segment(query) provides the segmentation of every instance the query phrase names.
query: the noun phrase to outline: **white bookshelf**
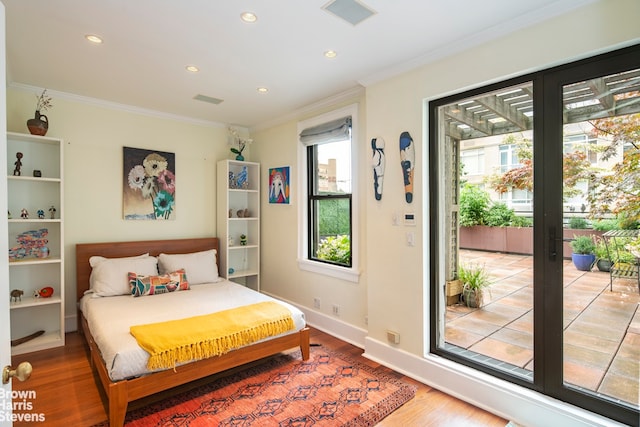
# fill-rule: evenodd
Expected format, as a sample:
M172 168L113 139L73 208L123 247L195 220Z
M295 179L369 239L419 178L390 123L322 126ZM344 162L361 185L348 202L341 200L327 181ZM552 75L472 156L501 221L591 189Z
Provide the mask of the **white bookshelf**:
M260 164L251 162L230 160L223 160L218 162L217 175L217 229L220 242L220 274L230 280L244 285L256 291L260 291ZM239 186L236 178L246 170L247 183ZM249 216L238 216L238 211L248 209ZM246 246L241 244L240 237L243 233L247 238Z
M9 132L7 136L7 180L8 208L11 216L8 220L8 245L10 249L19 246L17 239L22 233L35 230L48 229L46 248L50 251L46 257L39 257L28 254L23 257L9 260L9 290L23 290L21 298L15 302L12 297L10 302L11 320L11 339L15 340L43 330L44 334L17 346L11 346L13 355L56 347L64 345L64 244L63 211L63 143L62 139ZM35 298L33 293L45 287L53 287L53 296L47 298ZM14 174L17 151L22 153L20 176ZM28 219L20 217L22 209L28 210ZM49 210L52 205L55 209L53 220ZM44 218L39 218L37 210L43 210ZM34 176L34 170L40 171L41 176Z

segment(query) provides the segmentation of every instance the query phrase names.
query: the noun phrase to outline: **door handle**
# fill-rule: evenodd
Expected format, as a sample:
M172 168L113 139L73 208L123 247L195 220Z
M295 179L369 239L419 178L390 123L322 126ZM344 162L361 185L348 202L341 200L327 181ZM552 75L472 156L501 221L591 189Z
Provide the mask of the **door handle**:
M15 370L8 365L3 368L2 375L2 383L7 384L13 376L22 381L24 381L30 378L33 369L31 364L28 362L21 362Z
M551 261L555 261L557 254L557 246L556 231L555 227L550 227L549 230L549 240L548 244L549 258Z

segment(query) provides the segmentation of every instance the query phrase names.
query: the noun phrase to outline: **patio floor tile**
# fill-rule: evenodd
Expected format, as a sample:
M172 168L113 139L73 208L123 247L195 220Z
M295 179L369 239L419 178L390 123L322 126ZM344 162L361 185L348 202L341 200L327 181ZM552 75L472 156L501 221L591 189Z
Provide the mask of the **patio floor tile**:
M508 363L521 367L523 367L533 359L533 351L527 348L503 342L489 337L472 346L470 350L483 354Z
M640 295L637 280L614 279L611 292L609 274L595 271L585 272L576 270L570 260L565 260L563 274L564 372L565 383L585 388L637 406L640 399ZM460 250L460 257L466 262L484 265L490 272L492 279L491 292L482 309L471 309L462 303L447 307L445 334L446 342L494 359L498 362L509 363L533 371L533 288L532 257L465 250Z

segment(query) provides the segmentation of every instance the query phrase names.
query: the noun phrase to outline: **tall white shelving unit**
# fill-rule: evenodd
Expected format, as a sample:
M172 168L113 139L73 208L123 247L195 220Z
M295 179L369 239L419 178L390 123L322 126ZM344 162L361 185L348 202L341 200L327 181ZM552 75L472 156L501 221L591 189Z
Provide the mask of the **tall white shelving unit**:
M220 242L220 274L230 280L244 285L256 291L260 291L260 164L251 162L231 160L223 160L218 162L217 173L217 229ZM246 237L246 245L241 244L241 237L244 233ZM248 217L244 213L244 209L248 210ZM241 209L243 212L239 217L238 213ZM242 181L246 173L246 181Z
M7 182L8 208L11 216L8 220L8 243L9 249L18 247L18 236L28 231L44 229L48 229L47 240L48 254L41 251L39 256L28 255L21 258L9 259L9 290L22 290L23 294L19 300L10 302L11 320L11 339L15 340L41 331L45 333L36 338L12 347L13 355L61 346L65 344L64 309L64 258L63 199L63 140L54 138L9 132L7 136ZM46 298L36 298L33 293L46 287L53 287L53 296ZM14 174L18 152L23 154L19 176ZM27 219L21 217L22 208L29 212ZM41 219L38 214L39 209L45 213ZM35 176L34 170L40 171L41 176ZM55 209L52 217L51 206Z

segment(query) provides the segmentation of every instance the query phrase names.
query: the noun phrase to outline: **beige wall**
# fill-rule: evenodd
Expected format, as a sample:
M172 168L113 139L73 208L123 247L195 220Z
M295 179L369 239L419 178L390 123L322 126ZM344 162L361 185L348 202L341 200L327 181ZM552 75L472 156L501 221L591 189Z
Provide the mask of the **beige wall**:
M428 247L428 241L423 238L428 226L426 189L427 171L425 102L452 93L578 59L640 40L640 28L635 20L640 14L640 2L633 0L597 2L562 16L404 74L367 87L360 119L365 127L360 139L359 173L364 230L361 242L365 256L362 260L365 273L357 284L303 272L296 265L298 220L297 215L296 180L299 171L292 167L293 191L291 206L263 206L263 223L262 286L264 290L284 297L302 306L313 307L313 296L340 302L342 307L341 319L356 327L368 329L367 338L386 343L386 330L400 332L402 342L396 347L419 356L423 354L427 345L425 325L428 318L426 287ZM263 163L263 171L270 167L296 164L297 140L297 119L285 124L252 133L257 142L256 158ZM404 199L399 159L398 138L402 131L409 131L416 145L415 193L413 203L407 204ZM377 202L373 197L370 140L375 137L385 139L387 161L382 200ZM392 226L393 215L415 212L418 225L414 227ZM409 231L415 233L415 247L407 246L406 235ZM313 113L306 112L300 120L332 109L324 106ZM323 314L330 315L330 307L320 309ZM368 316L368 326L364 323L363 316Z
M204 237L216 235L216 164L219 159L228 158L227 133L225 126L201 125L112 108L107 104L102 105L74 99L68 96L58 97L52 92L54 107L46 113L51 124L47 135L64 139L65 245L65 279L67 330L75 328L75 243L89 242L189 237ZM125 221L122 216L123 160L123 146L172 152L176 154L176 219L169 221ZM35 93L19 88L9 88L7 95L8 131L27 133L26 120L32 117L35 103Z

